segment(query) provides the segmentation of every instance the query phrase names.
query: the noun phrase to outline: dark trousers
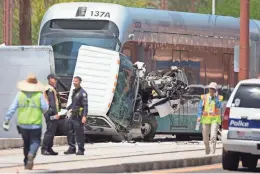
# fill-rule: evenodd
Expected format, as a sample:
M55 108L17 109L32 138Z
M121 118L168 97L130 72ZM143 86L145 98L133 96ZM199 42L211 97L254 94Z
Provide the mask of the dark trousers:
M42 146L42 150L44 150L49 151L53 146L53 140L57 130L58 126L58 121L60 120L47 120L46 123L47 126L46 131L44 135L43 143Z
M26 129L20 128L20 133L21 133L24 144L23 150L24 154L24 164L26 165L28 158L27 159L28 154L33 154L35 157L41 143L41 132L42 134L41 128L39 129Z
M77 150L76 149L75 142L75 137L78 145L78 150L83 152L85 151L84 146L85 141L84 126L81 122L81 119L79 118L77 119L70 119L68 124L69 128L67 139L68 139L69 149L73 151Z

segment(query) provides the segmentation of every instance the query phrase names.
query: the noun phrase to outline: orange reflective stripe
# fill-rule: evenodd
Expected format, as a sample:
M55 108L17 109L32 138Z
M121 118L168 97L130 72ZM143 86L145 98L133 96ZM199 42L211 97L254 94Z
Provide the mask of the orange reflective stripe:
M204 117L211 116L219 116L219 114L215 113L213 113L203 112L202 116L206 116Z

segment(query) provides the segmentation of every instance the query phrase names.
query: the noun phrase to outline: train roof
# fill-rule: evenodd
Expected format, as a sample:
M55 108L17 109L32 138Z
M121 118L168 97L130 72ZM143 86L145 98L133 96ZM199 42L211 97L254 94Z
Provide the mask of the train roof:
M95 10L107 12L111 12L111 18L107 19L112 21L120 28L128 28L128 32L131 26L134 30L138 29L132 27L135 22L140 23L139 30L144 31L149 31L156 30L157 32L176 33L191 35L214 36L220 37L239 38L240 30L240 23L239 18L232 17L228 16L222 16L207 14L192 13L171 11L152 9L139 8L125 7L117 4L105 3L79 2L72 2L70 3L64 3L56 4L50 7L43 18L42 22L41 27L48 21L52 19L73 19L77 18L84 19L90 19L103 20L106 18L94 17L90 16L82 17L75 17L77 10L80 6L85 6L91 10ZM259 40L260 30L260 21L256 20L250 20L250 39L255 41ZM157 28L161 28L159 32Z

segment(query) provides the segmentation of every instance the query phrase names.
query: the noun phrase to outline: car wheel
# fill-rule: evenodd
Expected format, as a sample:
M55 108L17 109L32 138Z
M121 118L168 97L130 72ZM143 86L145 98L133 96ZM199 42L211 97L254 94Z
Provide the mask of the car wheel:
M238 169L239 161L239 154L235 152L231 152L227 151L223 148L222 149L222 168L225 170L231 170L236 171Z
M142 122L141 131L144 137L143 140L146 141L152 141L154 139L158 125L157 126L157 121L153 115L146 115L148 116L143 116L142 118Z
M241 156L242 166L247 168L252 171L256 169L258 162L258 157L254 155L248 154L243 155Z

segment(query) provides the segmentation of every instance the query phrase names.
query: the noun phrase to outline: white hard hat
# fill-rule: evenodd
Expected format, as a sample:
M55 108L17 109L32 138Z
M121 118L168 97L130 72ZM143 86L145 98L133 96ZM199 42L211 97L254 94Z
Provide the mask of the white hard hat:
M216 82L212 82L209 84L209 88L216 89L217 89L217 83Z

